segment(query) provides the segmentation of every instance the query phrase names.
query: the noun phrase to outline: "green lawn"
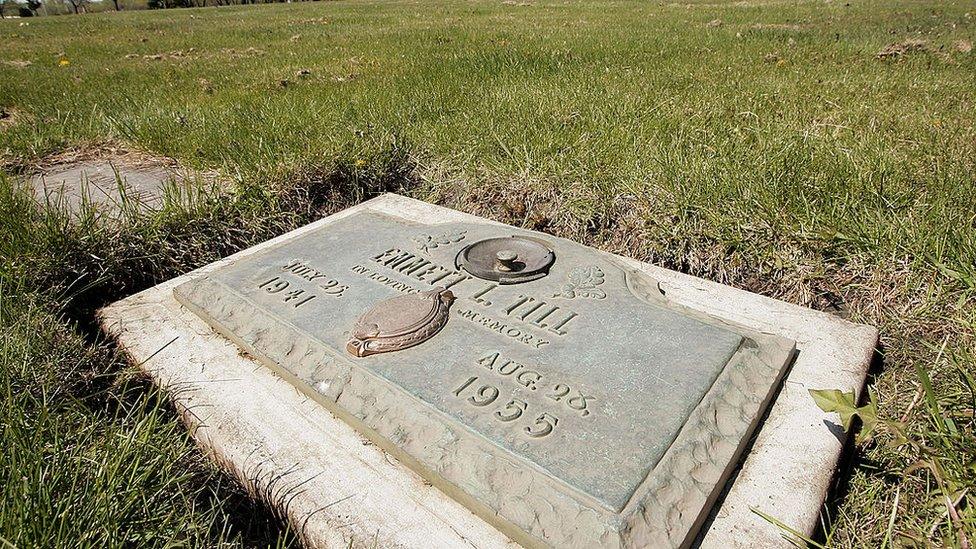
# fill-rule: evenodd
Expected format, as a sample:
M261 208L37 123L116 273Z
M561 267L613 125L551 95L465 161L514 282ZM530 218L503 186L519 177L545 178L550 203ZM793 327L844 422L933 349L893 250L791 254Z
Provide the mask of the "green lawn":
M0 395L0 538L18 546L291 543L277 520L206 462L179 427L176 416L93 329L93 308L388 189L458 209L575 239L597 247L876 325L881 329L881 357L871 380L882 419L907 421L907 445L888 430L858 443L825 510L821 542L840 547L959 545L976 541L976 443L974 416L976 357L976 57L976 1L870 0L660 2L392 1L327 2L113 13L0 21ZM84 150L110 144L174 157L187 165L220 172L235 185L230 195L175 199L159 214L130 214L120 223L71 223L57 211L36 211L13 189L15 176L65 150Z

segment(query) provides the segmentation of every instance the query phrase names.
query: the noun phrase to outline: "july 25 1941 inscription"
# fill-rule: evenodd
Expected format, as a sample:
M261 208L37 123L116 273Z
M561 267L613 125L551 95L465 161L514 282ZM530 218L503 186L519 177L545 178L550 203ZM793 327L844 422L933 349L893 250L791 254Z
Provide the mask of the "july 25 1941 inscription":
M434 484L525 546L622 546L682 547L692 543L794 353L794 342L751 330L672 303L652 279L619 263L613 256L561 239L500 225L478 224L420 225L394 217L363 211L178 286L176 298L208 323Z

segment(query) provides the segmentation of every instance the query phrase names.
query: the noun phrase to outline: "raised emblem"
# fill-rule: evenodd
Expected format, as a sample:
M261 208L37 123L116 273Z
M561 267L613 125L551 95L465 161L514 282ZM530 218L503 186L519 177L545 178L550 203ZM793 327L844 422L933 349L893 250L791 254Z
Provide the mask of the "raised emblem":
M376 303L366 311L357 319L346 347L349 353L360 358L375 354L397 351L417 345L431 338L443 328L448 319L450 306L455 298L451 291L441 288L436 288L427 292L401 295Z
M462 230L438 235L432 235L424 233L414 237L413 241L417 243L421 251L426 253L441 246L446 246L460 241L464 239L467 231Z

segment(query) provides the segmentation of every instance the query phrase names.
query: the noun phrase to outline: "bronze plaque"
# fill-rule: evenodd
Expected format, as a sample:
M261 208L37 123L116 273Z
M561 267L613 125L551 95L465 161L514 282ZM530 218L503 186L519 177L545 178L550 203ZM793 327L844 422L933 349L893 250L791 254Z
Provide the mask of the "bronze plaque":
M563 239L510 227L480 223L422 225L366 210L340 218L177 287L178 299L212 325L437 486L526 546L684 546L691 542L724 483L792 355L794 344L670 302L655 280L624 265L616 257Z

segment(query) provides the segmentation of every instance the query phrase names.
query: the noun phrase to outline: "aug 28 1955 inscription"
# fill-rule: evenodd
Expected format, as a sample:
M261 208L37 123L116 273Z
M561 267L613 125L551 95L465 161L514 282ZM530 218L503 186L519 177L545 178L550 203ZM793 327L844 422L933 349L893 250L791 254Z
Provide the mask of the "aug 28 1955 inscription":
M612 256L565 240L504 226L483 224L420 225L365 210L178 286L176 298L214 327L457 500L525 546L686 546L691 544L793 354L793 342L753 331L670 302L653 280L618 263Z

